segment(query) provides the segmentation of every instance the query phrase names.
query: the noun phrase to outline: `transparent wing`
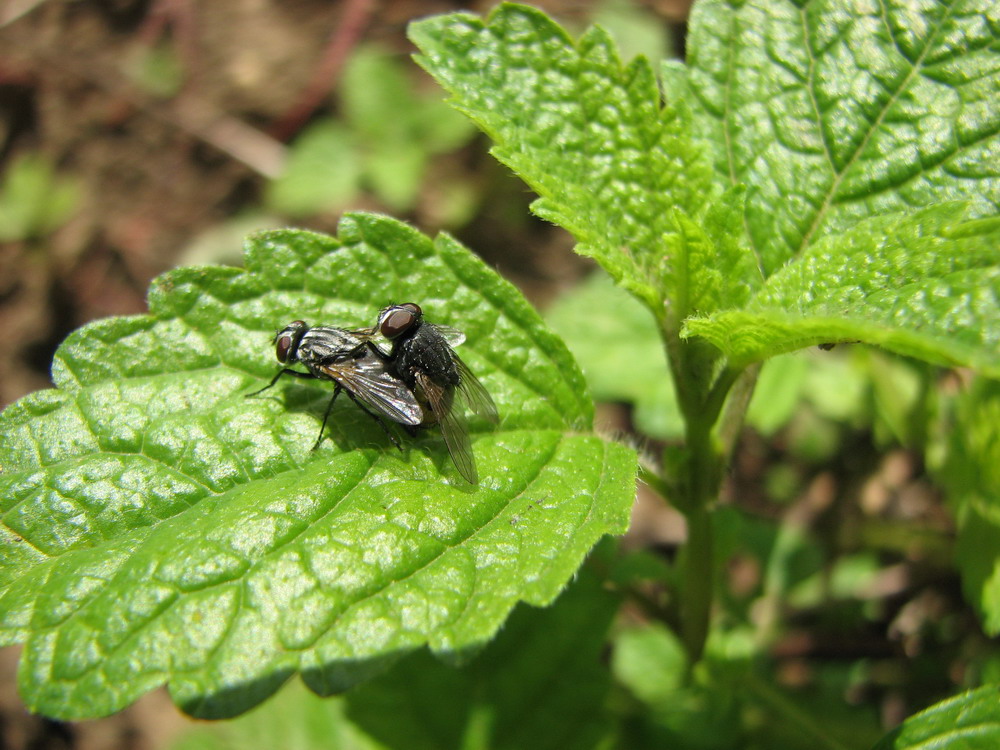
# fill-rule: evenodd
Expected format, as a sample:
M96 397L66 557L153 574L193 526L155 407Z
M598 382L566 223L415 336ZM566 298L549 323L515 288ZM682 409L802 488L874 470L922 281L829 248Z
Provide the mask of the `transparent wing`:
M316 362L339 359L357 350L364 345L367 339L362 331L353 331L327 326L316 326L309 330L304 336L299 346L300 358L304 361L310 359Z
M464 333L456 329L446 326L434 324L429 324L425 322L424 325L429 325L444 338L448 345L453 347L458 346L465 342L466 338Z
M370 328L352 329L349 333L368 343L370 346L375 348L383 357L387 357L392 349L392 342L387 340L379 331L377 324L376 326Z
M423 372L417 372L415 376L416 384L423 392L440 427L450 455L460 474L473 485L478 484L478 477L467 426L463 413L462 405L453 403L455 391L443 388L435 383Z
M495 403L486 389L464 362L452 351L453 358L459 372L459 382L458 389L472 411L481 417L495 424L499 421Z
M349 329L347 332L353 336L355 336L363 340L369 340L378 334L378 328L376 325L375 327L371 327L355 329Z
M386 372L384 361L372 352L367 352L364 356L318 365L316 368L350 391L358 400L378 414L399 423L413 426L420 425L424 420L424 413L413 392L400 380Z

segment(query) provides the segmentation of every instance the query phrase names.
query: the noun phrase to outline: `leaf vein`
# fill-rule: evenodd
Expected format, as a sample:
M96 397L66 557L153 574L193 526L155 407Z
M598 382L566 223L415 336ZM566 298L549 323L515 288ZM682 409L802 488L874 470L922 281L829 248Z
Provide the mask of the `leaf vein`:
M858 160L871 140L878 131L890 110L915 77L920 75L920 66L933 47L933 42L944 23L950 16L953 6L948 4L948 14L942 18L933 32L929 34L924 46L907 75L903 77L863 134L853 151L845 161L841 170L834 169L834 174L820 207L816 212L809 227L803 234L798 246L792 254L797 255L811 243L813 237L818 231L831 207L834 203L834 199L845 176ZM879 3L883 13L887 12L883 1ZM812 51L812 46L807 38L806 48Z

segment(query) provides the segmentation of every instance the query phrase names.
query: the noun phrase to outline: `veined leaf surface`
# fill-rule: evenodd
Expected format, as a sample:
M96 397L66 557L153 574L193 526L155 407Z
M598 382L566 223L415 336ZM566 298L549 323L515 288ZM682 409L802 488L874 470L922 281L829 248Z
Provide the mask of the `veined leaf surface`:
M263 700L296 670L327 691L347 688L418 646L451 653L488 641L518 601L544 606L555 597L602 534L624 532L634 492L635 454L589 433L593 411L578 366L515 289L447 235L430 240L397 221L369 214L350 214L341 223L338 239L288 229L256 235L248 244L247 270L213 267L177 269L156 280L151 290L149 315L96 321L71 335L57 353L52 372L57 388L27 396L1 415L0 631L5 643L24 641L19 687L32 710L59 717L91 717L115 712L152 687L167 683L180 706L199 716L231 716ZM294 319L348 327L370 325L381 305L418 300L429 320L465 331L461 355L495 398L502 419L498 428L470 421L481 483L473 488L456 474L437 430L428 430L396 450L379 427L347 399L337 402L319 450L310 451L332 390L330 384L285 379L268 392L246 399L278 370L271 342L274 331Z
M865 221L841 235L825 237L770 278L744 309L720 312L685 322L686 334L708 339L725 353L734 364L742 365L806 346L839 341L861 341L939 364L972 366L994 376L1000 375L1000 218L963 222L964 207L960 204L943 204L904 216L894 214Z
M578 41L535 8L507 3L499 6L485 22L472 14L454 13L411 23L410 35L422 52L416 59L453 95L452 102L494 140L493 154L512 169L542 196L532 207L537 214L571 231L579 242L578 252L596 258L619 283L642 300L661 321L668 305L678 320L692 310L707 311L746 293L746 284L753 279L753 257L741 239L742 192L714 182L707 147L692 135L683 101L662 101L653 67L643 57L624 63L609 35L599 27L590 28Z
M712 149L716 174L727 184L744 184L747 190L746 228L751 246L767 276L818 239L847 230L863 219L948 201L974 201L979 216L995 213L1000 205L1000 109L996 104L1000 67L1000 10L994 0L950 0L932 3L849 3L842 0L745 2L705 0L693 6L684 74L665 75L666 97L688 99L695 130Z

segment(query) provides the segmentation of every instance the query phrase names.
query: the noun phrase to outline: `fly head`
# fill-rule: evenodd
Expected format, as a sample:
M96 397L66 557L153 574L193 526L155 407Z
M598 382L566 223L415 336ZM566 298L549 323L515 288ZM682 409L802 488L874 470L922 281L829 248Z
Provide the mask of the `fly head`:
M395 340L406 334L415 333L422 321L422 311L418 304L412 303L406 303L398 305L394 305L384 308L380 311L376 327L379 332L389 340Z
M288 324L275 335L274 341L276 357L278 361L284 364L297 362L298 357L298 348L305 334L310 330L305 321L297 320Z

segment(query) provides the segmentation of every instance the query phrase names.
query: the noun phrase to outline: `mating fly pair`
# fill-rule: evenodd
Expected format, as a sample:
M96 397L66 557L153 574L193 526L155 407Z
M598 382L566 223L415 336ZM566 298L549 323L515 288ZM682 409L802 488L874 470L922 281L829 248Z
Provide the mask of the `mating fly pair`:
M478 479L463 409L467 405L478 415L494 423L498 421L495 404L486 390L452 348L464 342L464 334L453 329L424 322L421 307L413 303L388 306L380 311L376 325L370 329L349 330L326 326L309 327L304 321L294 321L278 332L274 340L277 359L284 365L300 363L309 371L305 373L286 367L278 372L266 387L249 395L253 396L272 387L284 373L307 379L331 380L335 383L334 393L326 410L314 450L319 444L336 397L343 391L363 410L375 419L398 448L399 444L382 419L398 422L413 435L420 426L439 424L451 457L461 475L472 484L478 484ZM392 344L389 352L383 351L373 339L380 334Z

